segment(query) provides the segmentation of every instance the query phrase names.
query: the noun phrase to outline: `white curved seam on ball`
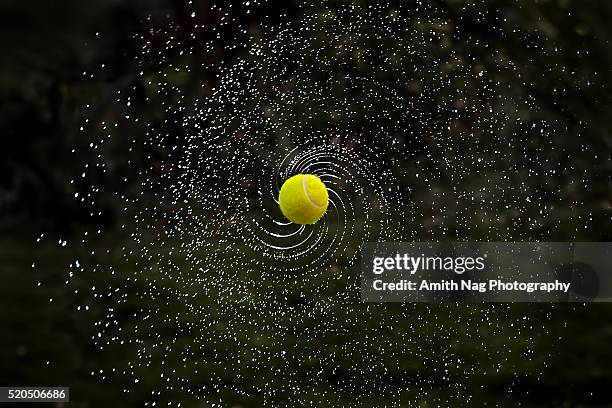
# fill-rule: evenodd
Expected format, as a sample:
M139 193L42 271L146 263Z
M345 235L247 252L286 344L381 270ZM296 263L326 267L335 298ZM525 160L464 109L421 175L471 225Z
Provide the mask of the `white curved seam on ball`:
M318 208L324 208L324 205L318 205L310 196L307 190L307 182L306 175L303 175L303 190L305 194L305 195L312 205Z

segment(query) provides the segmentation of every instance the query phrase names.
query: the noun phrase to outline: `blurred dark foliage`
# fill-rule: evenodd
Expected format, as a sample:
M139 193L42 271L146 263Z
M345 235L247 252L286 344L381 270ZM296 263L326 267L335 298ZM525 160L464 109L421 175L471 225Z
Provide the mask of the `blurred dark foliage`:
M232 37L235 26L254 22L263 15L296 14L297 4L286 2L259 7L251 14L243 13L239 4L223 3L218 12L209 12L211 3L204 1L188 7L187 1L99 1L86 3L72 0L54 4L32 1L9 1L0 5L1 27L0 43L4 54L0 66L0 93L2 97L0 127L4 142L0 162L0 230L11 231L26 225L65 230L84 222L112 223L112 210L103 219L91 218L96 209L84 210L73 197L73 192L79 189L78 182L69 183L82 169L82 164L73 158L71 150L87 142L78 129L82 124L84 107L95 102L94 115L89 111L89 120L116 114L111 104L99 103L135 82L135 57L141 49L134 35L156 24L163 24L165 15L173 16L178 26L166 32L166 37L176 37L184 46L200 41L205 34L201 27L231 19L220 42ZM591 145L604 151L611 151L609 111L610 107L609 86L612 62L611 33L605 19L612 15L610 2L590 1L551 0L535 2L511 2L485 1L479 7L461 8L462 1L436 1L441 11L439 17L455 23L461 36L481 38L488 48L499 51L521 68L521 78L535 78L527 86L549 116L564 122L570 130L564 133L568 139L574 136L570 129L587 124L585 136ZM556 61L541 55L541 48L530 46L524 34L532 32L535 39L543 34L554 42L542 46L558 43L564 46ZM492 53L477 49L469 51L480 57L480 63L493 66ZM601 178L596 197L584 197L596 201L608 195L606 180ZM169 41L155 33L149 40L161 48ZM323 11L335 7L342 7L345 2L331 2L317 7ZM569 140L562 143L571 148L578 149L579 145ZM217 55L220 61L231 61L232 55ZM550 75L547 70L552 66L564 71ZM196 20L189 15L192 9L199 10ZM96 73L95 80L83 72ZM102 64L109 68L99 73ZM211 82L215 73L210 71Z
M154 46L177 52L203 41L238 41L236 25L247 26L264 16L269 23L277 15L298 13L300 2L268 2L248 14L239 2L217 2L213 12L212 2L202 1L189 5L187 1L102 0L94 2L63 1L58 4L32 1L5 1L0 5L2 58L0 65L0 129L4 142L0 155L0 231L12 232L39 228L66 231L86 223L109 225L114 222L113 204L101 198L98 204L103 211L78 205L73 193L82 189L78 179L83 164L91 158L81 156L94 150L78 149L91 141L78 130L86 118L93 121L121 115L111 102L116 91L130 88L138 81L136 59L141 51L143 38ZM437 18L454 23L461 38L479 38L487 47L465 50L478 58L477 62L490 71L500 71L497 80L527 89L542 109L541 115L558 123L563 132L559 136L569 158L578 153L583 143L607 153L612 150L609 85L612 71L611 32L606 19L612 15L612 4L604 1L543 0L538 2L520 1L512 2L484 1L476 7L462 7L465 2L456 0L436 1ZM587 208L604 206L609 200L608 175L596 170L590 191L577 198ZM346 1L335 1L319 5L301 4L321 13L346 6ZM427 144L402 136L408 156L417 154ZM220 45L210 57L230 63L234 55ZM500 57L512 61L519 69L515 77L500 69ZM206 26L223 25L222 36L207 39ZM563 51L553 59L540 50L562 43ZM170 29L154 31L152 27L165 27L169 16L177 23ZM419 131L418 124L407 124L406 135ZM414 2L398 2L409 10ZM80 153L77 161L71 152L75 147ZM166 47L172 41L180 43L180 47ZM209 72L208 82L214 81L215 72ZM196 19L190 16L192 10L198 10ZM150 162L144 160L140 165L149 166ZM102 182L113 184L112 178ZM526 122L525 133L530 131Z
M125 78L133 69L133 59L130 53L135 51L131 36L141 28L141 22L150 12L161 13L172 6L160 1L117 1L113 0L89 2L70 0L60 2L10 1L0 3L0 45L3 55L0 65L0 127L4 145L0 152L0 230L17 231L42 227L63 230L86 219L87 215L72 197L75 187L68 183L76 174L80 174L83 164L74 160L71 150L83 144L82 136L79 132L85 106L102 97L108 98L125 84ZM92 69L98 70L102 63L112 67L111 71L93 81L84 73Z
M81 156L88 149L79 149L90 142L78 131L85 119L117 116L110 105L116 92L130 87L137 79L136 57L141 51L143 38L150 42L152 50L176 42L186 49L203 40L203 26L221 23L231 19L234 24L225 24L224 32L230 37L236 25L257 19L258 13L241 16L239 3L218 2L221 12L210 12L211 2L202 1L191 4L182 0L100 0L93 2L70 0L55 4L33 1L8 1L0 4L0 44L4 54L0 66L0 129L5 143L0 152L0 231L15 232L39 228L67 232L83 223L107 224L112 222L112 207L101 220L94 208L83 209L72 196L80 189L77 177L91 158ZM176 23L161 35L148 30L155 27L166 27L170 17ZM294 9L290 3L270 8L276 12ZM71 149L78 149L80 155L76 161ZM190 17L193 10L198 10L198 18ZM216 55L220 60L232 56ZM210 80L216 74L210 71Z

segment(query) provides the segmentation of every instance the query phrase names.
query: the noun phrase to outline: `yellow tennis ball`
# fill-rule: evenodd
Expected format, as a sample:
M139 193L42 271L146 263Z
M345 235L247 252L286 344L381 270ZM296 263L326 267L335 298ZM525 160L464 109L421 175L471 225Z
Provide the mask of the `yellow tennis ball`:
M325 213L328 207L328 202L329 198L327 189L325 185L317 176L309 174L298 174L286 180L283 184L280 190L278 201L281 210L284 216L293 223L300 224L313 224L321 218Z

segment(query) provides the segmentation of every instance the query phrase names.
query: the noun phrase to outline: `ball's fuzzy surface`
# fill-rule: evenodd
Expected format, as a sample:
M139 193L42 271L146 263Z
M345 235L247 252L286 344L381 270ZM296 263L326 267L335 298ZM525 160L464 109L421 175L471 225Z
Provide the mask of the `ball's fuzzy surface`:
M284 216L293 223L300 224L313 224L319 220L325 213L328 207L329 198L327 189L325 185L317 176L309 174L298 174L286 180L283 184L280 190L278 201L281 210Z

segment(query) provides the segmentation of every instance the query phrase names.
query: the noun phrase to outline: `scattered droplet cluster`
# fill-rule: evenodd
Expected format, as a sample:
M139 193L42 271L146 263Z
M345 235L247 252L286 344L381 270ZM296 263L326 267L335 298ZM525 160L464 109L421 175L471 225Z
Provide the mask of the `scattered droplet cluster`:
M87 192L74 196L100 217L99 197L113 196L123 211L118 217L124 238L106 251L92 247L92 254L108 256L102 261L72 265L81 279L104 274L107 287L89 287L96 310L94 346L114 359L112 367L92 372L97 378L128 378L125 393L150 386L149 405L169 395L200 399L214 406L229 406L233 400L268 406L340 406L348 394L354 407L384 401L385 406L413 406L424 400L442 406L468 403L474 395L473 383L502 370L512 385L517 371L537 376L546 364L531 364L535 339L546 344L548 311L535 307L530 315L518 314L509 306L362 304L359 292L360 243L370 241L459 240L474 238L496 240L517 238L517 225L543 223L550 205L548 193L557 187L524 183L528 178L561 183L549 175L563 173L562 156L550 135L555 125L537 117L537 100L501 73L521 73L511 60L445 18L435 2L414 2L404 6L363 6L354 1L318 12L303 4L292 17L261 15L243 26L224 11L219 25L201 27L187 40L180 40L180 28L173 24L136 36L143 49L136 62L139 73L131 88L119 90L113 100L125 111L123 118L94 118L83 126L96 135L89 148L97 151L97 162L87 163L81 177L86 184L89 174L108 174L113 189L92 183ZM297 173L316 173L329 188L330 206L325 218L313 226L293 225L284 219L276 203L281 182ZM91 236L104 236L102 229L85 233L81 246L94 245ZM503 21L494 21L489 29L502 34ZM257 12L258 2L245 2L250 14ZM174 396L171 406L181 406Z

